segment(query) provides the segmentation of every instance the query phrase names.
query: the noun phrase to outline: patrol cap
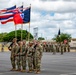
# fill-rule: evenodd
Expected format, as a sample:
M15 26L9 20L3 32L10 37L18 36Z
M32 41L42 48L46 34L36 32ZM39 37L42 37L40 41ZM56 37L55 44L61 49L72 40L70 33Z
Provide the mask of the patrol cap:
M13 41L17 41L17 38L13 38Z

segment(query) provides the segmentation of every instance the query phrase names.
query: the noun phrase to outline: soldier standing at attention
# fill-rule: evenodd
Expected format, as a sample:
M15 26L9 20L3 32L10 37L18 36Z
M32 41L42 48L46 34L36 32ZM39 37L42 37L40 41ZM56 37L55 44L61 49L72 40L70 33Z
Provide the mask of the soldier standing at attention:
M20 59L20 55L21 45L21 41L19 41L18 44L18 49L17 49L15 54L16 60L16 64L17 68L16 71L21 71Z
M16 69L15 59L15 55L17 44L17 40L18 39L14 38L11 44L8 48L11 52L11 54L10 58L12 67L11 71L15 71Z
M66 44L64 44L64 52L66 52Z
M61 55L63 55L63 52L64 46L63 42L61 42Z
M33 50L32 45L34 44L30 43L29 42L27 54L28 60L28 69L29 67L28 73L31 73L33 68L33 60L32 56L33 54Z
M48 52L50 52L50 42L48 42Z
M43 50L41 45L40 45L38 41L35 46L35 66L36 68L35 73L38 74L40 73L41 63L42 53L43 51L41 50Z
M53 43L51 43L51 52L53 52Z
M53 43L53 53L55 56L56 52L56 43Z
M25 72L26 70L26 52L25 41L19 41L18 43L19 49L18 47L18 51L16 51L16 55L17 63L17 69L18 67L17 71Z
M33 60L33 71L37 70L36 69L35 60L35 56L36 44L36 40L34 40L33 42L32 49L33 47L33 52L32 56Z
M21 41L23 42L22 48L22 52L20 53L21 59L22 68L22 72L26 72L26 62L27 50L28 50L26 46L26 41L25 40Z
M70 51L70 46L68 42L67 47L69 53Z

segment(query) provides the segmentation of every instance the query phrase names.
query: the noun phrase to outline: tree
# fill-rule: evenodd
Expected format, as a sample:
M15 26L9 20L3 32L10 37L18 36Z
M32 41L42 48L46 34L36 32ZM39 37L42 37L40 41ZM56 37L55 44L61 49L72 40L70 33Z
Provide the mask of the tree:
M66 41L69 42L71 41L71 34L63 33L61 33L60 36L56 35L55 36L53 39L54 40L56 40L56 42L64 42L64 40L68 40Z
M3 36L3 41L7 41L8 42L12 41L13 38L15 38L15 31L13 31L9 33L4 37ZM22 30L22 39L28 40L28 39L28 34L30 34L30 38L29 39L33 39L33 38L32 34L25 30ZM16 33L17 31L17 37L18 41L21 40L21 30L17 30Z
M42 37L39 37L38 40L46 40Z
M3 40L3 36L4 37L8 34L6 33L0 33L0 42L4 41Z

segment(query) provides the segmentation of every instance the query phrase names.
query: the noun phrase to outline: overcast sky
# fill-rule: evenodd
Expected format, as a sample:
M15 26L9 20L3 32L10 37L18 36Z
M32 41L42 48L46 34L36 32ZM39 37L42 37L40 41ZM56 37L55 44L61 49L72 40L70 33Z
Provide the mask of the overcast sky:
M39 38L41 36L45 38L50 39L54 37L54 35L58 34L58 31L60 27L61 33L67 33L71 34L73 38L76 38L76 0L0 0L0 9L2 9L10 7L14 5L17 5L17 7L22 5L22 1L24 6L24 7L28 7L31 3L32 12L31 10L31 24L30 22L31 30L32 35L33 33L33 28L38 27L39 31L38 29L38 34ZM9 23L6 23L8 24L2 25L0 23L0 33L5 32L9 32L16 29L15 28L15 27L13 22ZM28 24L25 24L23 28L25 30L27 29L28 31ZM18 30L21 26L22 25L17 25L17 28Z

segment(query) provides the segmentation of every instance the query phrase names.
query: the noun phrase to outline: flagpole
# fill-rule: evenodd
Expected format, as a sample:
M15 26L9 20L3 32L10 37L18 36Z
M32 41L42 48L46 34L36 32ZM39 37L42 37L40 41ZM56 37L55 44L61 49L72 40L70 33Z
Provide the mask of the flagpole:
M22 37L23 31L23 24L21 24L21 42L23 39L23 35ZM22 1L22 5L23 7L23 2ZM23 10L23 9L22 7L22 12Z
M28 39L28 43L30 40L30 21L29 23L29 28ZM31 9L31 5L30 3L30 7ZM31 16L31 13L30 14ZM30 18L31 18L31 17L30 16Z
M30 21L29 24L29 28L28 39L28 43L30 39Z
M23 35L22 37L23 31L23 24L21 24L21 42L23 39Z
M15 24L15 38L17 38L17 28Z

